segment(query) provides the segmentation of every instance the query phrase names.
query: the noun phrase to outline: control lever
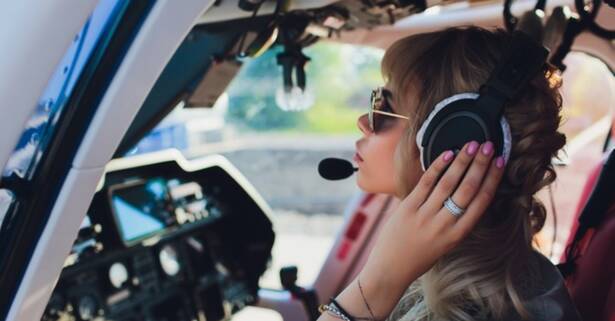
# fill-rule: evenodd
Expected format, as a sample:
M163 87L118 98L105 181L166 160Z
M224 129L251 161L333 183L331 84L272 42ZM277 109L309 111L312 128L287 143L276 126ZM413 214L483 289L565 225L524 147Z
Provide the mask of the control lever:
M313 289L308 289L301 287L296 284L298 272L298 268L295 266L286 266L281 268L279 274L281 283L283 288L288 291L296 298L302 301L307 312L308 312L310 320L314 321L318 319L319 315L318 310L318 301L316 291Z
M103 249L103 244L96 239L103 229L99 223L94 225L81 228L75 241L72 248L71 252L65 261L65 265L71 265L77 262L78 259L101 252Z

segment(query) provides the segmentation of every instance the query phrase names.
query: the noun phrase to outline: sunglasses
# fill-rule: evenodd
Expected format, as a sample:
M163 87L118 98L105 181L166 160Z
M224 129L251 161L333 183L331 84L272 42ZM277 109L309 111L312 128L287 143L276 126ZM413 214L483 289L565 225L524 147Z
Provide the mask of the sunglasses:
M372 133L376 133L378 130L383 128L387 119L391 119L389 117L399 118L409 120L409 117L408 117L391 112L393 111L390 105L388 99L392 98L392 93L388 90L383 87L379 87L371 91L371 105L368 114L368 118L370 129Z

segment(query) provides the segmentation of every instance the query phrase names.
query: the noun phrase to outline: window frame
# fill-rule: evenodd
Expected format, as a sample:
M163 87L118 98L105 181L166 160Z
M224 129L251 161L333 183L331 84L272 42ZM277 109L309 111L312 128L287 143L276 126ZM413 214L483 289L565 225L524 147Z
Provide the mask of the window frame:
M55 202L70 169L74 158L101 100L135 36L154 4L154 1L143 1L121 2L121 6L108 24L107 29L100 38L79 77L58 120L56 129L50 138L49 144L30 180L4 178L0 183L0 188L11 190L16 196L16 200L7 214L0 230L0 267L0 306L0 320L6 317L37 243L48 220Z

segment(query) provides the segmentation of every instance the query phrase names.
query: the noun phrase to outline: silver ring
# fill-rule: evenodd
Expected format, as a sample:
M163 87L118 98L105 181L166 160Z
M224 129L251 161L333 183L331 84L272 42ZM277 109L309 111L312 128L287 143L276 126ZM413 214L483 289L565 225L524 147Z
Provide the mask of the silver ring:
M453 216L458 217L462 216L465 212L466 209L462 208L455 203L450 196L443 204L444 206Z

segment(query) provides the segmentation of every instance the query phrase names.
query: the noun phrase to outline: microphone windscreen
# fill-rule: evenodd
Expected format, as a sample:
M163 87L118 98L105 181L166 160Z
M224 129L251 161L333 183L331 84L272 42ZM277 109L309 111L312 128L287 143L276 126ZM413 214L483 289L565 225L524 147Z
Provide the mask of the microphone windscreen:
M322 160L319 164L318 169L319 174L324 178L330 180L337 180L344 179L352 175L356 170L351 162L343 159L333 158L327 158Z

